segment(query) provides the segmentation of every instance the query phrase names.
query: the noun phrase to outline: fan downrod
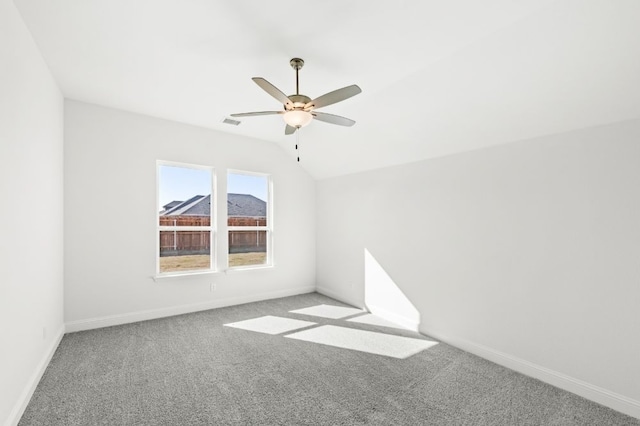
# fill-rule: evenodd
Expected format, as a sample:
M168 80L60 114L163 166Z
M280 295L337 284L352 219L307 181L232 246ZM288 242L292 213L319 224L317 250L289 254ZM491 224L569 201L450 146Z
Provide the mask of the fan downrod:
M298 73L301 68L303 67L304 63L303 59L298 58L294 58L290 60L290 64L293 69L295 70L296 76L296 95L300 95L299 92L299 77Z

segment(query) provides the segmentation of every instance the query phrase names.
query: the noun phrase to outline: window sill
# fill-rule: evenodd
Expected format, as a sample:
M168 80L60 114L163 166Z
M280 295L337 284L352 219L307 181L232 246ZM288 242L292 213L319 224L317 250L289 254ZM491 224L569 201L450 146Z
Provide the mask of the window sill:
M205 270L201 271L177 272L175 273L157 274L150 277L156 282L159 280L162 280L174 278L180 278L196 276L215 275L219 275L223 273L223 271L213 270Z
M225 270L224 273L227 274L231 273L232 274L240 272L250 271L263 270L269 270L274 268L274 265L254 265L256 266L236 267L231 267Z
M274 269L274 265L256 265L258 266L236 267L230 268L223 270L213 270L195 271L175 273L158 274L151 276L154 282L175 278L179 278L203 276L211 276L232 274L249 271L258 271Z

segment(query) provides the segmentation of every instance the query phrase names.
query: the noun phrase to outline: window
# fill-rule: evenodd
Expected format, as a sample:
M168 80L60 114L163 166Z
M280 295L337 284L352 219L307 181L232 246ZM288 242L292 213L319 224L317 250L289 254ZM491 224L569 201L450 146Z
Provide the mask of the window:
M235 172L228 172L227 185L228 242L228 263L230 268L237 268L263 266L272 265L272 230L270 210L271 206L271 181L268 175L246 172Z
M159 161L157 167L157 180L158 184L157 207L158 216L157 239L158 243L157 256L157 275L210 271L215 269L215 236L213 199L214 177L213 169L209 167L163 162Z

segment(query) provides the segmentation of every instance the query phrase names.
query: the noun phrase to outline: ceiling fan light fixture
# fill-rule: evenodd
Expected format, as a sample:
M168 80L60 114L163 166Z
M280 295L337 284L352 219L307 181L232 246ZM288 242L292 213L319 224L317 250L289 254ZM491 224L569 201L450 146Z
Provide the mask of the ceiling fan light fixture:
M305 63L301 58L294 58L289 62L296 74L296 93L289 96L260 76L251 79L269 95L281 102L284 110L261 111L231 114L231 117L245 117L269 115L282 115L286 124L285 135L292 135L298 129L307 125L314 119L328 123L343 126L353 126L356 121L340 116L316 111L316 110L345 100L361 93L361 89L356 85L347 86L327 93L312 100L299 92L299 71Z
M288 125L296 128L300 128L305 126L310 123L313 117L311 113L301 110L292 110L284 113L283 118Z

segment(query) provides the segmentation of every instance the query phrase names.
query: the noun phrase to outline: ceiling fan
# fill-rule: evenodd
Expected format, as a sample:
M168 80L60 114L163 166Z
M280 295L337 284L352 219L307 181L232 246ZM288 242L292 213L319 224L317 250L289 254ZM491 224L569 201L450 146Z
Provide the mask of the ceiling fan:
M345 126L352 126L356 121L341 116L315 111L318 109L347 99L362 92L357 85L348 86L325 94L312 100L307 96L299 93L299 81L298 74L305 62L299 58L292 58L289 63L296 73L296 91L294 95L287 96L280 90L263 78L254 76L252 80L265 91L283 104L283 111L266 111L230 114L234 117L244 117L268 115L282 115L286 124L285 135L293 134L298 129L307 125L313 119L333 124Z

